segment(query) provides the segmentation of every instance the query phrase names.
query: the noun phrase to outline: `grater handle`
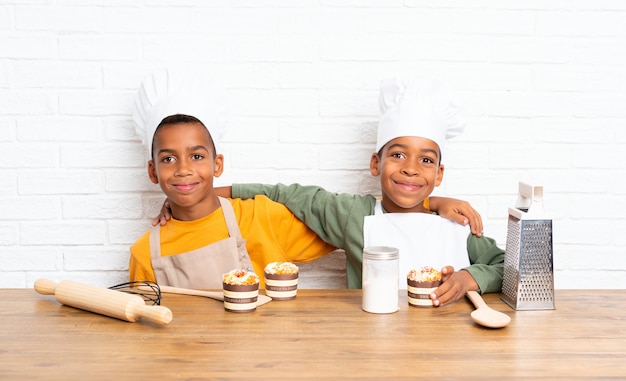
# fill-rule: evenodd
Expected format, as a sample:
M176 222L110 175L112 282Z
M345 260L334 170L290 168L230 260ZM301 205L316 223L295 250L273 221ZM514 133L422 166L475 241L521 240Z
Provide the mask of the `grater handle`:
M516 203L516 208L525 212L530 212L532 207L532 212L535 214L544 212L543 203L543 186L534 186L523 182L519 182L519 192L518 199Z

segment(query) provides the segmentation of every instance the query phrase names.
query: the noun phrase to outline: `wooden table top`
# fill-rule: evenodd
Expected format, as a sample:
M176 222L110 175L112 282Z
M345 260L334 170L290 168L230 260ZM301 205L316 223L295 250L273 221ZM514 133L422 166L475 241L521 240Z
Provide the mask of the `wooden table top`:
M557 290L555 294L556 310L515 311L501 301L498 294L485 295L485 300L490 306L511 316L512 323L503 329L487 329L474 324L469 316L474 306L466 299L443 308L417 308L408 306L406 296L401 294L399 312L386 315L371 314L361 311L361 290L299 290L296 300L271 302L250 313L241 314L226 312L221 302L201 297L165 294L161 303L173 311L173 320L168 325L160 326L147 322L131 323L60 305L53 296L40 295L29 289L0 289L0 380L57 379L119 380L214 379L226 380L261 379L413 379L419 377L460 379L526 379L530 378L595 379L602 377L619 378L626 377L626 290Z

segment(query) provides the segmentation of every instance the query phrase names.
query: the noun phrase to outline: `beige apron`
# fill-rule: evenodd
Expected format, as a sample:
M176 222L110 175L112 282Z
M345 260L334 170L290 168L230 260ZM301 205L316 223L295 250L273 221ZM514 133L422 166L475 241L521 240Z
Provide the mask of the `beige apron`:
M160 226L153 227L150 232L150 248L152 264L157 283L169 286L200 289L222 289L222 275L230 270L238 268L253 270L246 248L246 241L242 238L231 203L226 199L220 197L219 199L226 222L229 238L205 246L185 253L167 256L161 256L160 234Z
M399 249L399 285L402 290L407 288L406 276L411 269L427 266L432 266L440 270L444 266L453 266L455 271L470 265L467 250L467 240L470 233L470 228L456 223L437 215L422 213L383 213L381 201L377 200L375 208L375 214L364 218L364 247L373 246L391 246Z

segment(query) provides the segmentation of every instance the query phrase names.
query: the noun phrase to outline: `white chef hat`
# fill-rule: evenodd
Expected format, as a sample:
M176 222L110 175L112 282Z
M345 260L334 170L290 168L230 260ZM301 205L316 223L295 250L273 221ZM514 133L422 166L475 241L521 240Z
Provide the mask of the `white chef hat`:
M382 80L380 89L379 104L382 115L378 127L376 147L376 153L387 143L394 138L405 136L415 136L429 139L437 143L443 153L446 139L462 134L467 122L466 116L451 89L441 81L435 78L423 76L425 77L398 77Z
M136 131L147 150L148 159L151 159L151 147L154 133L157 127L164 118L176 114L183 114L195 117L201 121L209 131L213 140L217 153L221 153L220 144L221 135L228 121L228 112L222 88L207 72L199 70L169 68L156 71L146 77L141 84L135 105L133 116Z

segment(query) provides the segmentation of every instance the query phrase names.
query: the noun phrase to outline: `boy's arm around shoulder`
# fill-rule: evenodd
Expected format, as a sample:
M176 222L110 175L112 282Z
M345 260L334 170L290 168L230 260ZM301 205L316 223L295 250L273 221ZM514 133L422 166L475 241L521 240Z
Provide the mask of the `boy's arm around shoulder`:
M496 292L501 292L504 269L504 263L505 251L498 247L494 239L484 236L478 237L469 233L467 244L468 253L471 265L465 269L471 274L479 286L479 290L481 294Z
M274 201L284 204L297 218L301 220L325 241L339 248L346 249L346 244L354 242L357 238L362 241L362 226L363 216L373 213L375 198L368 195L364 196L330 192L318 186L305 186L298 184L285 185L281 184L272 185L252 184L232 184L232 197L237 198L251 198L259 194L264 195Z
M290 186L282 184L277 184L273 185L256 183L249 183L247 184L234 184L230 187L232 198L248 199L253 198L257 195L264 195L271 199L271 200L285 204L284 200L289 198L289 195L295 193L297 184Z
M274 201L285 205L299 218L303 220L305 215L313 213L317 210L326 207L334 195L320 187L314 186L305 186L298 184L293 184L287 185L278 183L274 185L258 184L233 184L231 190L231 194L233 198L252 198L258 195L263 195Z

